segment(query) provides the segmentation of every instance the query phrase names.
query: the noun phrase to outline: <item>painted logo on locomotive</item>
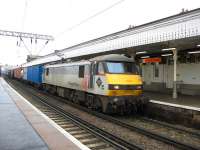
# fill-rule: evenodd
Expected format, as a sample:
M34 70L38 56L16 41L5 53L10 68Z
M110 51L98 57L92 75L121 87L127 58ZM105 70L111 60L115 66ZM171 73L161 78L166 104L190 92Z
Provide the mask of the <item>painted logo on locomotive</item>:
M102 84L102 82L100 78L99 77L96 81L96 83L98 86L99 88Z

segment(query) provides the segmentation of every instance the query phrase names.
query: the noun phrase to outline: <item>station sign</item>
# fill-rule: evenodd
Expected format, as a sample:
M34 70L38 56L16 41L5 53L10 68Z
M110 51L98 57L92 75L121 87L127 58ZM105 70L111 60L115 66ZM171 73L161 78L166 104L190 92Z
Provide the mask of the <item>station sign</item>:
M156 63L157 61L157 63L161 62L161 58L159 57L155 57L153 58L145 58L142 60L144 64L145 63Z

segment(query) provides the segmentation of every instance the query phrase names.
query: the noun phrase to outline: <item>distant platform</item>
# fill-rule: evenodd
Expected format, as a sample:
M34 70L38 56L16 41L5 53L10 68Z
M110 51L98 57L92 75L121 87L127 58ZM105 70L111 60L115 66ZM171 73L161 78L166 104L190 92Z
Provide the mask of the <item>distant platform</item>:
M56 150L81 150L79 149L90 150L86 146L81 143L71 135L57 126L57 125L30 103L7 84L3 78L0 78L0 150L49 150L47 149Z
M178 98L173 100L172 95L160 93L158 92L145 92L145 95L149 97L151 101L149 102L165 105L176 107L187 109L198 111L200 111L200 96L196 96L182 95L178 95Z

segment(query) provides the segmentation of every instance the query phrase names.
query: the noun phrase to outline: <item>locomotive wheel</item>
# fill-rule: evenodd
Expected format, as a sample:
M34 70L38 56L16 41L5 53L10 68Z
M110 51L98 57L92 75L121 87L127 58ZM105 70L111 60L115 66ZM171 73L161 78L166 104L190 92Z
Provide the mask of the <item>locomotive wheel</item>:
M78 98L78 97L79 96L75 95L74 94L73 101L75 104L80 104Z
M69 98L69 100L73 102L74 97L75 95L73 91L70 91Z
M108 103L105 111L102 111L107 114L112 114L113 113L112 109L112 105L109 103Z
M138 109L136 104L133 104L132 107L132 113L135 114L137 113Z
M129 115L132 113L132 105L127 105L126 110L125 108L125 112L128 116Z
M102 112L102 104L100 98L96 98L95 101L96 109L95 110L99 112Z
M124 106L120 106L119 109L119 114L122 116L126 114L125 111L125 107Z
M91 109L92 107L92 102L93 96L91 95L87 95L86 102L85 104L87 108Z

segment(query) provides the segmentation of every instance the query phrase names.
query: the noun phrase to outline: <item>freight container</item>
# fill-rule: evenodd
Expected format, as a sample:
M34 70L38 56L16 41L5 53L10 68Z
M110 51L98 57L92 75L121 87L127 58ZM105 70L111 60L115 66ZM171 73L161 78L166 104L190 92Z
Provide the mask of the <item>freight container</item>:
M42 83L42 79L43 67L42 65L37 65L33 66L29 66L27 69L27 80L31 82L31 83L38 84L38 85Z

